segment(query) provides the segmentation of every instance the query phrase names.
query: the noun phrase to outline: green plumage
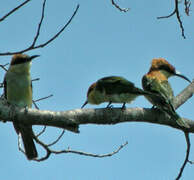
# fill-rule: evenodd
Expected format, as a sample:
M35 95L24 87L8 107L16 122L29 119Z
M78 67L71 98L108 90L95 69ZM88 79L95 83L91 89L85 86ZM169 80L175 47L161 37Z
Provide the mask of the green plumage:
M10 66L5 76L4 81L4 93L5 97L9 103L13 106L17 106L21 108L27 108L25 107L31 108L32 104L32 88L30 72L30 63L33 58L38 57L37 55L31 57L23 54L17 54L12 57L11 65ZM30 160L35 158L38 156L35 144L33 140L33 136L34 136L33 132L32 127L31 125L26 125L13 121L13 124L17 134L20 134L22 138L26 156Z
M82 108L88 103L93 104L99 104L104 102L108 102L109 103L107 107L109 107L111 103L123 103L122 109L123 108L125 107L125 103L129 103L133 101L137 96L142 95L148 95L149 93L142 90L138 88L131 82L122 77L116 76L109 76L98 80L98 81L94 83L89 87L87 95L87 99Z
M116 76L107 76L109 77L105 77L101 79L100 79L97 81L96 90L102 91L104 90L107 95L117 94L128 93L136 95L140 95L147 94L147 93L140 89L135 87L134 83L133 83L122 77Z
M176 112L173 105L173 101L174 95L171 86L167 80L166 80L159 82L160 81L156 78L151 78L145 75L142 79L142 83L143 89L152 93L154 95L145 96L152 104L168 114L174 119L175 119L177 123L181 126L188 128L189 128L189 125L185 122L183 120Z

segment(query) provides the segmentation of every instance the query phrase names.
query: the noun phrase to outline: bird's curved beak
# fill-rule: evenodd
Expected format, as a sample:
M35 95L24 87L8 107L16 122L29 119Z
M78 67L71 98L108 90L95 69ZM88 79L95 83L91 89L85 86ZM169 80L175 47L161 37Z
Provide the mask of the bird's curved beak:
M81 107L81 109L88 103L87 99L85 102Z
M34 58L41 56L39 55L32 55L34 56L30 56L30 60L36 59Z
M178 71L176 71L175 73L175 77L176 76L180 77L184 79L190 83L192 82L187 78L187 77L183 75Z

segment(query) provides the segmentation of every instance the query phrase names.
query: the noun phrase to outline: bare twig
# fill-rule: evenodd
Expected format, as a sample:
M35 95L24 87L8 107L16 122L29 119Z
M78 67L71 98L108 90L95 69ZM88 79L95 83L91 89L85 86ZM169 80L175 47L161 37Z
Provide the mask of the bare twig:
M39 108L36 103L38 101L49 98L50 97L54 95L50 95L48 96L37 100L33 100L33 103L36 109L40 109ZM43 134L46 130L46 126L44 126L42 130L36 135L37 138ZM35 79L34 78L34 82L36 80L39 80L39 78ZM32 79L32 81L33 81L33 80Z
M114 0L111 0L113 6L114 6L122 12L126 12L130 9L128 8L122 8L117 4L116 4Z
M36 102L47 99L53 96L52 94L50 95L36 100L32 100L35 102Z
M44 18L44 13L46 0L44 0L42 8L42 14L37 30L36 34L32 43L28 48L18 51L12 52L4 52L0 53L1 56L7 55L11 55L15 54L22 53L32 50L45 47L46 46L57 38L66 28L71 22L76 14L79 8L79 6L78 4L73 14L66 24L53 36L50 39L43 43L38 45L35 45L37 40L39 36L40 29L42 24L42 22Z
M7 69L4 67L6 66L10 63L6 63L5 65L0 65L1 68L7 72Z
M177 19L179 23L182 33L182 37L185 39L187 37L185 37L183 24L181 20L179 12L179 8L178 4L179 4L178 0L175 0L175 6L174 11L170 14L166 16L157 17L157 19L168 18L174 15L175 13L177 18Z
M33 103L36 109L40 109L39 108L36 103L36 102L47 99L53 96L52 94L50 95L36 100L33 100Z
M42 146L46 151L47 152L45 156L39 159L34 159L34 161L39 161L37 162L43 161L49 158L51 154L55 154L70 153L81 155L93 157L102 158L112 156L116 154L129 143L127 142L123 144L117 149L114 151L110 153L104 154L96 154L84 152L82 151L70 150L70 148L66 149L67 150L62 150L58 151L49 149L48 145L44 143L37 138L35 138L36 142Z
M65 132L65 130L62 130L62 132L56 140L49 144L46 145L49 147L55 145L62 137Z
M188 158L189 160L190 148L190 142L189 133L185 132L184 132L187 145L187 149L185 159L183 164L177 177L176 180L179 180L181 177L183 172L186 165L189 161Z
M186 15L189 16L190 14L190 8L191 4L190 0L184 0L185 10Z
M168 18L172 16L176 13L176 9L174 9L174 11L168 15L164 16L157 17L157 19L159 19Z
M35 108L39 110L39 108L37 104L36 104L34 100L32 100L33 105L34 103Z
M46 0L43 1L42 9L42 13L40 21L38 26L36 36L35 34L34 41L32 43L31 47L34 47L37 40L39 36L40 32L40 31L44 17L45 9Z
M48 126L44 126L42 130L36 135L37 138L43 134L46 130L46 127Z
M194 161L192 161L188 160L188 161L190 164L194 164Z
M20 8L29 2L31 0L27 0L25 1L21 4L13 9L1 18L0 17L0 22L4 20L9 16L19 9Z
M39 81L40 79L41 78L36 78L31 80L32 82L35 81Z

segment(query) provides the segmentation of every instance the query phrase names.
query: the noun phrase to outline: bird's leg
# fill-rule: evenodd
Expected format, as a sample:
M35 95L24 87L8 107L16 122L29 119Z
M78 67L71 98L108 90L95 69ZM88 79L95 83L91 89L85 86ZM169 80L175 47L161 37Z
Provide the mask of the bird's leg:
M26 115L28 112L28 106L25 106L24 109Z
M8 105L10 108L10 110L9 114L10 118L14 121L12 122L16 122L15 117L15 113L16 105L12 104L11 105L8 101Z
M125 104L126 106L126 102L124 102L121 108L121 109L123 112L126 108Z
M110 101L107 106L106 108L113 108L113 105L111 105L112 103L112 101Z

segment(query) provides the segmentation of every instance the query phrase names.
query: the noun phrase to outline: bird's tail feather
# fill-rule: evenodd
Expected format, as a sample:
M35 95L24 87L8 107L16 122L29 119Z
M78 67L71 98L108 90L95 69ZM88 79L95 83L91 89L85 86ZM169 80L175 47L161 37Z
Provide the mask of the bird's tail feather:
M22 139L25 151L26 157L30 160L31 160L37 157L38 155L35 144L34 145L33 137L33 133L32 126L28 126L20 124L14 122L13 124L15 129L18 134L21 134Z
M182 118L178 118L176 121L178 125L186 128L190 128L190 126L188 125L189 124L185 122Z
M33 140L33 134L32 127L30 126L25 127L27 126L23 127L20 130L20 131L22 138L25 151L26 157L30 160L31 160L37 157L38 153L37 152L36 147Z
M189 128L190 128L189 124L182 119L176 112L171 112L171 114L173 118L174 119L175 119L178 125L182 127Z

